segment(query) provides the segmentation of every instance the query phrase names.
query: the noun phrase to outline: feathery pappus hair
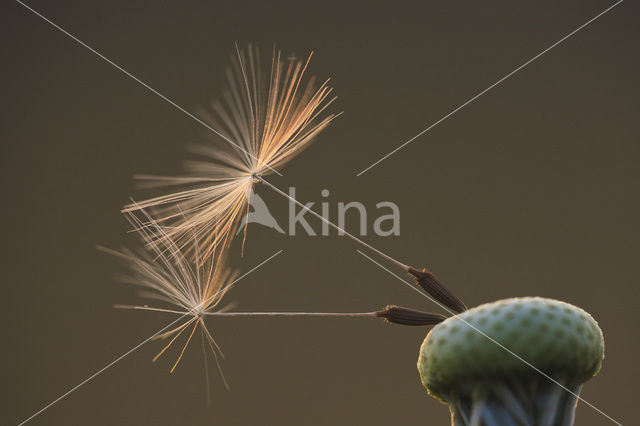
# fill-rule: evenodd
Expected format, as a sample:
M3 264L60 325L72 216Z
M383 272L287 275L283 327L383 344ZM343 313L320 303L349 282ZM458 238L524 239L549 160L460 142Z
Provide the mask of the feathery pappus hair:
M183 248L194 231L203 260L209 258L220 245L227 246L236 232L240 218L249 205L249 200L255 177L275 173L304 149L339 114L325 113L325 109L335 100L327 80L318 85L314 77L304 77L312 54L304 61L291 57L284 57L281 51L273 49L269 73L262 70L259 50L249 45L246 52L237 48L226 74L229 86L223 92L223 101L212 102L210 110L202 110L199 114L224 141L210 141L193 146L191 150L200 159L187 162L184 176L174 177L139 175L137 179L143 179L147 187L166 188L170 193L125 206L122 212L131 212L141 209L150 209L163 232L151 235L154 239L167 237Z
M121 281L141 287L140 297L156 302L158 306L140 305L116 305L117 308L142 310L181 314L186 319L175 327L154 337L154 340L169 340L162 350L153 358L154 362L182 336L182 348L170 372L174 372L198 328L202 338L202 346L205 362L205 372L207 380L207 391L209 395L208 376L208 351L212 353L225 386L229 388L221 367L219 358L224 358L222 351L204 322L204 314L211 312L223 312L233 306L219 307L225 295L238 278L238 272L230 269L227 265L224 253L211 255L206 260L202 259L197 244L193 250L194 255L192 260L188 259L172 239L145 210L140 209L135 213L126 214L127 218L145 245L145 249L134 251L127 249L120 251L103 249L126 262L129 272L121 277Z

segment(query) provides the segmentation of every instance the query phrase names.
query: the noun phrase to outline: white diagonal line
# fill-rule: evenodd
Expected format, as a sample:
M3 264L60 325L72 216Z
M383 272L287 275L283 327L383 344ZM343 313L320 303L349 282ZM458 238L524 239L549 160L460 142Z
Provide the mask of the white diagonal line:
M617 425L621 426L623 425L601 410L594 405L580 397L580 396L563 385L512 351L491 337L468 322L458 314L455 313L418 289L375 260L365 254L359 250L355 250L360 254L405 284L429 299L454 317L458 317L462 322L500 347L531 368L578 399L598 412Z
M99 370L94 373L78 384L48 404L20 423L18 426L22 426L46 410L102 373L135 351L174 324L191 313L187 312L182 315L173 321L120 356ZM227 286L228 287L233 285L283 252L283 250L281 249L239 277Z
M259 159L221 133L217 130L164 95L117 64L99 52L40 13L20 0L15 1L30 11L72 39L114 67L144 87L170 104L174 107L219 136L254 159L259 161ZM264 166L282 177L282 174L267 165Z
M135 351L174 324L186 316L186 314L179 317L167 325L126 352L81 382L51 402L29 417L17 425L22 426L67 396L118 362Z
M356 176L358 177L406 146L410 143L465 107L498 85L560 44L605 14L624 1L620 0L615 3L585 23L571 32L512 71L501 78L491 85L468 100L441 118L419 133L379 159L361 171Z
M220 290L209 298L202 302L200 306L204 306L211 300L212 300L223 291L228 291L230 287L231 287L239 281L277 256L283 252L283 249L281 249L269 257L239 277L229 284L223 289Z

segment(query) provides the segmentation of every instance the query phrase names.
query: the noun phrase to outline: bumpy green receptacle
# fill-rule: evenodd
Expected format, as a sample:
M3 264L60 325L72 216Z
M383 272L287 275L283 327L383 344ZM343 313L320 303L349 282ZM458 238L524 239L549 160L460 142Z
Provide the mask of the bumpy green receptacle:
M576 398L533 369L530 364L577 393L583 383L599 371L604 355L604 345L602 333L595 320L584 310L563 302L541 298L514 298L478 306L446 320L432 329L422 344L418 364L421 379L430 394L450 404L455 424L468 424L475 408L482 402L483 410L475 414L489 418L504 415L524 423L526 419L542 424L538 421L545 416L551 421L546 424L572 424L573 413L556 412L551 414L545 404L573 405ZM494 419L498 424L509 419ZM483 424L492 424L486 419Z

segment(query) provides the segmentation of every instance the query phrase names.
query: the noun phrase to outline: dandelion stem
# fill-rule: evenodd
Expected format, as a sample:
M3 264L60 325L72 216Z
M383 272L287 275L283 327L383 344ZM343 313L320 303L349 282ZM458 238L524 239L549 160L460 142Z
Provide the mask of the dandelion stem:
M145 310L150 310L168 313L175 313L185 315L193 315L194 318L207 316L210 317L313 317L334 317L338 318L353 317L365 317L380 318L390 323L412 326L428 326L437 324L447 319L443 315L435 313L421 311L394 305L388 305L382 310L367 312L234 312L216 311L212 312L192 310L183 312L150 307L146 306L127 306L119 305L118 307L123 308ZM185 328L190 322L190 321L180 326Z
M412 268L395 259L363 241L332 222L328 219L317 213L298 201L294 198L260 176L254 173L254 177L266 185L279 194L290 200L295 204L319 219L323 222L347 236L357 243L368 249L402 269L407 273Z
M208 316L223 316L227 317L250 316L268 317L279 316L297 317L302 316L333 317L379 317L379 311L375 311L373 312L208 312L201 314Z
M393 305L390 305L381 310L370 312L204 312L201 314L206 316L235 317L243 316L250 317L274 317L278 316L289 317L366 317L380 318L390 323L412 326L428 326L437 324L446 319L444 316L435 313L425 312Z

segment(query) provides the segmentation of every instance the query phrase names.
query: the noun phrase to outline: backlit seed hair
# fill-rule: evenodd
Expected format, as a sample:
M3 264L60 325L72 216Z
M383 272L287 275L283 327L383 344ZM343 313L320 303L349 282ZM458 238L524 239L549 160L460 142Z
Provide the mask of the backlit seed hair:
M169 238L180 246L188 246L192 231L197 239L202 259L210 258L218 246L228 244L236 231L241 216L247 208L255 176L266 175L277 171L309 145L312 141L337 115L324 111L334 100L327 80L317 86L315 78L306 78L305 74L312 55L303 61L290 57L283 57L282 53L274 48L271 59L270 73L262 73L259 50L249 45L246 52L237 48L230 67L227 71L228 87L223 93L222 102L212 102L210 110L202 111L200 115L224 138L231 143L219 145L213 142L201 143L191 149L200 159L187 163L184 177L136 176L144 180L148 186L169 188L170 193L125 206L124 212L150 209L163 232L150 234L153 239Z
M220 304L226 293L237 278L238 273L227 267L225 254L212 255L202 260L198 246L193 247L194 260L188 259L172 239L145 210L138 208L136 213L128 213L127 217L145 244L146 249L135 252L127 249L121 251L105 250L124 260L128 265L129 273L121 280L142 288L140 296L156 303L156 306L140 305L115 305L119 308L156 311L182 315L186 318L181 324L155 337L155 339L171 339L156 356L154 362L182 336L184 343L171 370L175 369L198 328L202 336L205 356L205 367L207 367L207 351L212 353L219 371L226 384L220 364L221 350L206 326L203 317L206 312L220 311Z

